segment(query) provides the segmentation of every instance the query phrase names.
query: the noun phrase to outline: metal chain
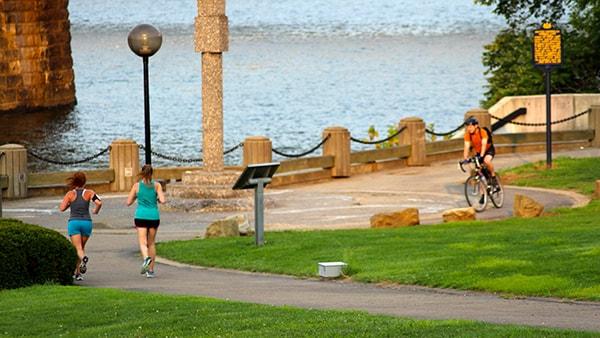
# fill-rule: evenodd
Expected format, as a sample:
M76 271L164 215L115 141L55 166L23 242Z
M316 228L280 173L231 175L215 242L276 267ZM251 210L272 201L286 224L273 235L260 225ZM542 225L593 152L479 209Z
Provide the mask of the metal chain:
M226 155L230 153L243 146L244 144L245 143L241 142L240 143L233 147L228 150L224 151L224 155Z
M149 151L154 155L158 157L176 162L190 163L197 162L202 162L203 160L202 158L194 159L188 159L180 158L173 156L165 155L157 152L153 150ZM145 151L146 151L146 147L144 145L140 144L139 143L139 148Z
M365 141L351 137L351 141L358 143L364 144L368 144L370 145L383 143L392 139L397 136L403 131L406 129L406 126L401 127L397 132L390 136L385 139L380 140L376 141Z
M448 132L442 133L437 133L431 130L427 129L425 129L425 132L429 134L437 136L441 136L441 137L450 135L456 132L464 127L464 123L454 129Z
M37 159L42 161L54 164L63 165L70 165L79 164L90 161L99 157L107 152L111 149L111 146L107 147L96 154L85 158L80 160L72 161L65 161L48 159L41 156L28 149L27 152L28 154Z
M158 157L176 162L190 163L197 162L203 162L203 158L191 159L186 159L159 153L152 150L151 153L152 154ZM233 147L225 151L224 150L224 155L228 154L243 146L243 142L240 142L240 143ZM145 151L146 150L145 146L140 144L139 148Z
M315 151L320 147L330 138L331 134L328 134L319 144L307 151L299 154L287 154L280 151L275 148L272 148L272 152L281 156L293 158L296 158L304 156L309 154Z
M522 122L506 121L502 118L500 118L490 114L490 117L497 120L506 122L507 123L513 124L521 126L544 126L547 124L545 123L528 123ZM587 110L569 117L554 121L551 122L552 125L562 123L579 117L583 115L588 114L591 110L592 109L587 109Z

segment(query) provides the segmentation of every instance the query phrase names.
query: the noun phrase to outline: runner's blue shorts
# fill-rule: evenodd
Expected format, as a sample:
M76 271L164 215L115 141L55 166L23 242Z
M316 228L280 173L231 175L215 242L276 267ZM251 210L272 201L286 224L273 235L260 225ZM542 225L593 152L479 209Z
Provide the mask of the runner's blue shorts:
M69 220L67 229L68 231L68 235L71 236L76 235L80 235L86 237L90 237L92 233L92 221L90 220Z

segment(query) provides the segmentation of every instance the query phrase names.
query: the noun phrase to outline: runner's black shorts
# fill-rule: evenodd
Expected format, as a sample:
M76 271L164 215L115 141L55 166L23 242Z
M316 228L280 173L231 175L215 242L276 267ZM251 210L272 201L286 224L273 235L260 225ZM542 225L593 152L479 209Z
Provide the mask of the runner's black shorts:
M160 220L153 220L139 219L135 218L134 221L134 223L136 227L145 228L158 228L160 223Z

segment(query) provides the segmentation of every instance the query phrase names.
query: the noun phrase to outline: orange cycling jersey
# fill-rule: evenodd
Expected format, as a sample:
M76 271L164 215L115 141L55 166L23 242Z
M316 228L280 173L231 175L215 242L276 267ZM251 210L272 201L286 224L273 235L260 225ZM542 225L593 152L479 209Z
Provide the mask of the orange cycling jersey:
M486 130L481 128L477 127L474 132L474 133L471 134L467 132L464 136L464 140L470 142L473 148L476 153L481 153L482 141L482 139L488 139L486 147L486 151L490 149L491 145L489 141L489 136Z

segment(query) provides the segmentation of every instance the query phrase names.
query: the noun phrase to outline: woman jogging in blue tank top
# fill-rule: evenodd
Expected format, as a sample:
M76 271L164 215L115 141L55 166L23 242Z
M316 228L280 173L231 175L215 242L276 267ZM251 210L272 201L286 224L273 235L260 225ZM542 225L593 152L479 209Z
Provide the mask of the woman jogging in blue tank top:
M139 181L134 184L128 196L127 202L127 206L132 205L137 198L138 204L135 212L134 223L137 230L139 246L143 259L141 270L141 274L146 274L147 279L155 277L154 267L156 255L155 239L160 222L158 203L165 203L165 199L161 184L152 179L153 170L150 164L145 164L138 175Z
M70 207L70 215L67 228L70 239L77 252L78 258L74 278L78 281L84 280L82 276L87 270L87 264L89 260L85 253L85 246L92 233L93 226L89 210L91 200L95 205L93 213L97 215L102 206L102 201L93 190L85 189L86 177L83 172L77 172L67 179L67 183L70 189L64 197L59 207L60 211L63 212Z

